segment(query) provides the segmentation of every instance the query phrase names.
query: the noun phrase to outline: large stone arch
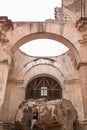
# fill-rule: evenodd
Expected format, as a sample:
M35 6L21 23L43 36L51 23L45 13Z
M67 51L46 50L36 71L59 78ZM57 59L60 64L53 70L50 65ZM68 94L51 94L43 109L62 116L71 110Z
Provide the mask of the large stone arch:
M24 77L24 81L25 81L23 85L24 88L26 88L28 84L33 78L37 77L37 75L46 75L51 77L57 80L62 89L64 88L64 84L63 83L65 79L62 73L61 71L60 73L60 70L52 66L48 65L40 64L42 65L35 66L27 72L25 76ZM50 72L49 70L50 68ZM44 69L41 69L42 68ZM37 70L39 71L36 71ZM56 73L53 73L54 72Z
M71 43L75 41L73 41L71 42L69 38L66 39L65 37L54 33L48 32L43 32L45 31L42 32L38 32L27 35L24 36L19 39L17 39L19 40L15 42L11 49L12 53L14 53L19 47L27 42L32 41L30 40L41 39L50 39L55 40L59 42L60 42L65 45L72 51L72 55L74 55L74 56L76 60L76 61L78 65L81 60L79 52L79 48L76 48L76 44L75 46L74 43Z
M42 66L43 69L45 65L47 66L51 66L51 67L56 69L59 73L61 73L62 76L63 74L64 79L67 80L67 77L65 73L64 74L64 69L61 64L54 60L55 59L47 58L38 58L34 60L33 59L30 63L30 61L25 64L23 64L25 65L21 67L20 70L16 71L15 75L14 76L18 79L24 79L24 78L30 71L31 69L31 72L33 68L37 66L39 67L39 65L43 65ZM74 78L72 73L71 77L72 79L77 77L74 76Z
M87 39L87 30L84 25L84 23L87 24L87 23L86 19L82 19L82 17L78 22L77 20L78 16L75 20L76 21L65 22L62 24L55 19L56 20L47 20L44 22L12 22L7 19L2 17L0 20L0 36L1 34L0 40L1 44L0 49L0 67L2 71L0 71L1 78L3 78L4 79L2 85L1 90L2 95L0 97L1 104L0 105L0 116L2 112L2 106L3 104L6 87L7 79L10 66L9 65L11 61L12 56L19 47L27 42L35 39L44 38L52 39L58 41L59 41L66 45L71 51L76 61L78 69L77 71L80 73L80 82L75 86L73 88L75 91L76 96L77 97L73 96L75 101L75 107L78 109L79 117L80 120L87 119L87 90L87 48L86 44L87 42L86 37ZM69 7L70 11L70 16L74 14L71 14L71 12L75 9L73 7L77 8L77 1L74 0L74 1L73 5ZM12 113L8 113L13 116L15 114L12 114L15 108L13 105L13 108ZM68 88L67 86L66 95L70 94L69 93ZM13 97L15 97L15 101L17 101L16 96ZM71 92L70 95L69 99L71 99ZM11 31L10 24L12 28L12 30ZM47 74L51 75L50 72ZM28 79L27 81L26 85L28 83ZM81 100L79 100L80 98L78 97L81 97ZM31 76L35 76L37 75L33 75ZM25 89L23 88L19 87L22 89ZM13 93L14 95L14 91L13 89ZM87 126L87 122L86 120L86 124ZM68 3L67 0L66 3ZM45 75L47 73L46 71ZM77 24L77 29L76 27ZM38 66L33 66L36 67ZM0 119L1 121L1 116ZM81 81L81 85L80 83Z

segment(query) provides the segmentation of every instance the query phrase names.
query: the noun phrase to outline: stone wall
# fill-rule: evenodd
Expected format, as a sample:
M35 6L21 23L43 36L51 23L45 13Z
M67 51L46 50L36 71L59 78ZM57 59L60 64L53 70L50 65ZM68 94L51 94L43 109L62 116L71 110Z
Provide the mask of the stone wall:
M79 119L83 119L83 107L81 93L81 87L78 70L75 68L74 64L74 60L70 60L72 59L70 55L69 57L69 52L65 54L52 59L48 58L46 59L42 58L38 59L34 57L29 57L18 51L17 51L14 56L12 62L11 67L12 67L9 72L9 75L6 90L5 98L3 108L3 121L10 122L14 122L15 116L16 111L18 106L25 98L25 92L27 85L31 79L38 75L48 75L53 77L56 78L61 86L62 90L63 90L62 92L63 98L71 100L78 113ZM15 60L15 63L12 63L14 62Z
M52 77L58 81L63 91L63 97L70 99L74 106L77 110L78 112L79 120L83 120L87 119L87 64L87 19L86 17L82 18L80 18L80 0L63 0L63 11L66 11L68 13L66 21L65 18L66 13L64 12L64 21L61 21L60 16L54 19L47 20L44 22L12 22L6 17L0 17L0 85L1 83L0 90L0 121L13 122L15 117L16 109L20 103L25 97L25 91L26 87L30 80L34 78L38 75L38 76L43 75L47 75ZM51 58L41 58L29 57L20 53L21 52L17 51L19 47L27 42L35 39L39 39L40 38L46 38L55 40L60 42L66 45L70 49L69 53L63 55L59 57ZM85 5L85 11L82 7L82 17L84 12L85 16L86 14L86 4ZM73 18L69 22L68 18ZM85 125L81 124L85 127L86 127L86 123ZM85 0L85 4L86 2L87 4L87 0ZM58 8L56 8L56 11L58 11ZM82 0L83 3L84 1ZM5 116L6 113L6 118Z

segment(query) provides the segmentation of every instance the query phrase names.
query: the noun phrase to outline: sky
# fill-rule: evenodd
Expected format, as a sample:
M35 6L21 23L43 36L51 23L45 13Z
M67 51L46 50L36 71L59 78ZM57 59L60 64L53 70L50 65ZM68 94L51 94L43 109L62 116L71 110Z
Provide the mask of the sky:
M57 7L61 7L61 0L1 0L0 5L0 16L6 16L13 21L45 21L47 19L54 19L54 8ZM39 40L34 40L24 44L20 49L24 52L31 56L56 56L66 52L69 49L62 44L56 41L55 41L48 39L37 39Z
M9 16L7 17L13 21L45 21L45 20L50 18L54 18L54 8L57 6L61 6L61 0L0 0L0 16Z
M43 57L45 55L46 56L50 56L48 57L53 56L51 57L56 56L61 55L61 54L66 52L67 50L68 52L68 48L64 45L56 41L48 39L36 39L38 40L34 40L21 46L20 49L20 51L21 49L24 53L26 49L26 54L32 56L38 56L36 57L41 56Z

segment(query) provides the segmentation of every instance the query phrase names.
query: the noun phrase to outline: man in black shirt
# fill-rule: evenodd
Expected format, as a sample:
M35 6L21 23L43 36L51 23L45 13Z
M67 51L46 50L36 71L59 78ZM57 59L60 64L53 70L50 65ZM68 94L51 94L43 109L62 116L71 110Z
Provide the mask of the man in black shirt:
M30 130L34 129L33 128L33 127L38 119L38 109L36 107L33 113L31 123Z

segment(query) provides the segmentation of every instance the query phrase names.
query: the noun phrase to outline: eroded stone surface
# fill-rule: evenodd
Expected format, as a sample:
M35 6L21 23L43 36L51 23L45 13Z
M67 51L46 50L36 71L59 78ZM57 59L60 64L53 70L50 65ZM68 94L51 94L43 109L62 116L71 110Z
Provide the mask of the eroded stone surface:
M61 128L67 130L71 130L73 129L73 125L74 123L77 119L77 113L71 102L68 100L63 99L59 100L56 100L48 101L45 99L30 99L32 100L27 100L22 102L20 105L16 114L16 121L20 122L21 125L24 122L28 122L30 118L31 120L32 118L32 113L33 109L37 108L39 113L39 118L37 122L38 125L41 121L43 123L41 124L49 122L50 123L55 122L60 125L62 125L63 128Z

